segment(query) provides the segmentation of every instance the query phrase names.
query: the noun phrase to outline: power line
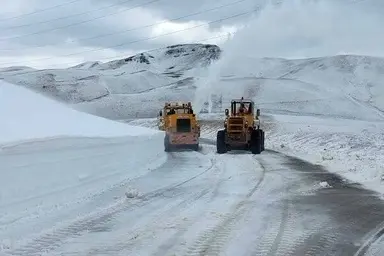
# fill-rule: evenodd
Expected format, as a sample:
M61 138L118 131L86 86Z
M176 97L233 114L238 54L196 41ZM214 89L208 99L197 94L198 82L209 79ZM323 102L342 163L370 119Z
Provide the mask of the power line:
M23 14L16 16L5 18L0 19L0 22L8 20L15 19L27 16L38 13L53 9L67 5L82 1L84 0L73 0L68 2L67 2L53 6L47 8L35 10L35 11L29 13Z
M187 28L163 34L156 36L141 39L109 46L107 48L111 48L124 46L140 42L142 42L158 38L165 36L174 34L182 32L201 27L209 25L227 20L239 17L258 11L258 9L253 9L253 10L240 13L224 18L223 18L202 24ZM84 51L78 52L62 55L60 55L53 57L42 58L30 60L31 62L36 61L40 61L54 59L58 57L65 57L79 55L84 53L95 52L101 51L107 49L104 47L100 48L98 48ZM12 62L3 63L1 64L6 65L20 63L20 61L16 62Z
M3 41L15 39L27 37L29 36L42 34L48 32L59 30L61 29L79 25L87 23L96 20L100 19L120 13L124 12L140 7L151 4L155 2L158 2L163 0L152 0L143 4L137 5L133 7L118 10L118 11L104 15L92 18L92 19L85 20L80 22L73 23L62 26L49 29L43 30L28 34L26 34L14 37L4 38L0 38L0 41Z
M248 0L241 0L237 1L222 5L208 9L182 16L164 21L151 24L134 28L122 30L114 32L99 35L91 37L77 39L80 41L84 41L101 38L119 34L130 32L141 29L148 28L156 26L170 22L180 20L186 18L192 17L197 15L213 11L230 6L241 3L241 2L250 1ZM0 49L0 51L11 51L20 50L15 48L11 49L7 48L9 49ZM32 47L29 47L28 50L32 49L46 47L44 46L36 46ZM60 42L59 44L54 44L49 46L60 45Z
M227 37L230 35L234 35L235 34L229 32L224 34L213 37L208 38L192 42L188 42L178 43L181 44L187 44L185 43L196 44L201 43L212 40ZM44 72L48 70L56 70L54 69L43 69L39 70L27 71L25 72L8 75L4 75L2 78L18 76L26 74L32 74L37 73ZM110 57L106 57L100 58L97 60L108 60L110 61L117 60L120 58L125 58L128 56L124 55L118 55L112 58ZM165 46L163 47L155 48L144 52L142 53L147 53L161 50L166 49L170 46ZM69 64L77 65L82 63L71 61L73 62L60 63L62 64L71 65ZM56 68L59 69L61 68Z
M61 20L74 17L79 16L85 15L93 12L107 9L113 7L121 5L135 0L126 0L121 2L120 2L106 6L88 11L80 13L70 15L57 18L43 21L32 23L25 24L21 25L10 26L10 27L1 28L2 31L7 30L25 27L33 26L41 24L49 23L55 21ZM78 1L80 0L75 0Z

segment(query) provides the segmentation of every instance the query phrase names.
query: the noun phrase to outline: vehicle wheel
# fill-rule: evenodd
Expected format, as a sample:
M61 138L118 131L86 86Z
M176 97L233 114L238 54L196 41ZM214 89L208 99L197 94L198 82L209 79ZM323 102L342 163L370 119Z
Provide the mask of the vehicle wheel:
M260 154L262 150L262 131L258 129L257 130L253 130L251 136L251 145L250 149L253 155L254 154Z
M170 152L171 148L171 146L169 142L169 137L167 134L164 138L164 151L166 152Z
M265 137L265 133L262 129L261 131L261 151L264 151L265 149L264 145Z
M222 154L227 152L227 147L225 141L225 131L223 130L219 130L217 133L217 141L216 139L217 152L218 154Z

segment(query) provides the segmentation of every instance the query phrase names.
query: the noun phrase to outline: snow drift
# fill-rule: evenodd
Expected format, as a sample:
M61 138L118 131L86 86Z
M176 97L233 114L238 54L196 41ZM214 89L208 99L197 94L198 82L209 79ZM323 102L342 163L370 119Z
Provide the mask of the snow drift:
M328 170L342 175L346 178L364 185L368 188L384 194L384 157L384 148L383 144L384 138L384 122L378 122L354 120L332 118L326 117L314 117L283 115L274 115L274 120L275 126L269 134L269 138L266 147L271 148L290 155L297 156L308 161L326 166Z
M0 86L0 199L0 250L13 247L13 241L27 239L28 234L34 234L61 224L64 219L74 219L98 208L100 204L113 203L119 200L123 203L125 199L124 192L126 183L129 179L143 175L163 164L167 160L163 148L163 134L155 130L133 126L80 112L69 108L69 107L24 88L1 81Z
M71 109L64 105L53 100L37 94L27 89L1 81L0 82L0 143L6 143L23 140L27 140L50 137L65 136L85 136L89 137L96 136L98 137L103 136L109 137L114 136L132 136L153 134L158 132L154 130L136 127L94 116Z

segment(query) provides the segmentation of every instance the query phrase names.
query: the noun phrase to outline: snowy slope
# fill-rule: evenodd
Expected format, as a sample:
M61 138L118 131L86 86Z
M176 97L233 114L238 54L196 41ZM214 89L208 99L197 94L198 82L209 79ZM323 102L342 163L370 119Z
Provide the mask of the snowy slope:
M223 104L228 103L231 98L240 96L253 97L264 112L280 114L285 113L303 115L328 116L352 119L373 120L382 120L384 116L383 111L384 90L382 86L384 65L384 59L364 56L344 55L294 60L275 58L244 58L234 66L227 59L226 64L215 62L209 69L200 68L218 57L218 46L207 50L203 45L176 46L165 51L140 54L126 59L103 63L85 63L69 69L47 70L37 72L7 71L0 72L0 77L17 84L29 87L71 104L79 110L111 119L125 119L139 117L154 117L165 101L180 100L187 100L195 102L195 107L206 111L209 107L207 102L212 101L213 112L223 112ZM186 56L179 55L179 51L190 53ZM18 73L25 73L22 75L14 75Z
M219 65L221 81L216 81L210 85L202 83L197 86L203 87L206 94L211 95L214 112L221 95L223 101L228 103L231 97L239 97L243 95L254 99L264 112L281 114L286 113L304 115L327 116L367 120L383 120L384 115L383 110L384 88L381 83L384 79L384 59L364 56L352 56L338 55L340 56L315 58L297 60L275 59L270 58L262 59L246 59L234 67L229 64Z
M162 149L163 134L154 130L116 122L74 110L69 107L24 88L1 81L0 86L0 190L0 251L14 246L16 241L20 242L32 235L61 224L65 220L69 221L81 215L86 214L105 204L125 197L121 189L129 191L129 187L123 186L127 180L147 173L163 164L166 159ZM140 151L140 158L136 155Z
M384 194L384 122L379 122L352 120L322 117L294 116L290 115L274 115L272 122L276 124L269 134L266 146L287 154L297 156L308 161L326 166L331 171L342 175L346 178L364 185L368 188Z
M214 45L202 44L188 44L184 45L174 45L158 50L144 53L129 57L124 59L112 61L106 63L96 62L88 62L67 69L47 70L32 70L26 67L12 67L0 70L0 77L9 82L20 85L25 86L66 103L75 104L83 102L96 102L97 107L103 108L104 102L109 102L115 105L119 105L121 95L128 97L123 101L129 101L131 95L169 86L175 85L189 79L183 74L188 70L194 68L208 65L220 56L220 48Z
M71 109L69 107L24 88L4 82L0 82L0 143L7 143L16 141L37 139L49 137L66 136L85 136L89 137L94 136L132 136L153 134L157 132L149 129L144 129L111 121L103 118L91 115Z

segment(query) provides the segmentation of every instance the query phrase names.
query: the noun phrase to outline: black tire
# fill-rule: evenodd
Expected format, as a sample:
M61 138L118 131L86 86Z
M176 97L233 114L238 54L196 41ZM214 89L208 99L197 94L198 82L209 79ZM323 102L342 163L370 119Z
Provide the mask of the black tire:
M262 151L262 131L258 129L257 130L253 130L251 136L251 142L250 149L253 155L254 154L260 154Z
M170 152L171 150L171 146L169 142L169 136L166 135L164 138L164 151L166 152Z
M265 149L264 145L265 137L265 133L262 129L261 131L261 150L264 151Z
M228 150L225 141L225 131L223 130L219 130L217 133L217 141L216 139L217 153L219 154L223 154L227 152Z
M192 148L194 151L199 151L199 144L195 144L197 145L193 145Z

